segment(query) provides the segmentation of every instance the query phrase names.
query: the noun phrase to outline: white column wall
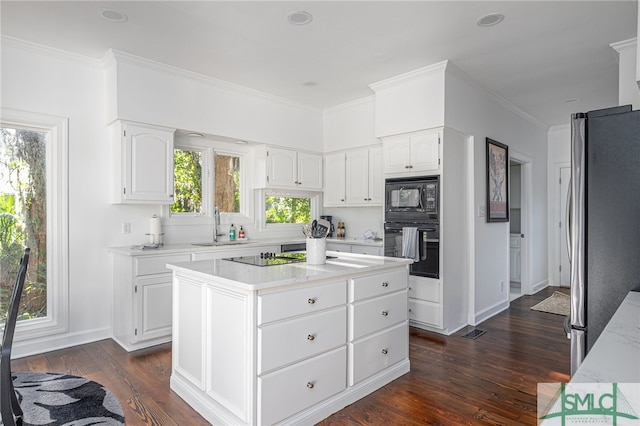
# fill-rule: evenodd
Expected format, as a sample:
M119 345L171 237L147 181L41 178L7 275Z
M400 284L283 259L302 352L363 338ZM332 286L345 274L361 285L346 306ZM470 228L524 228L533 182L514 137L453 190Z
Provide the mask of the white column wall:
M486 137L508 145L511 156L515 152L532 159L532 223L533 235L526 235L532 241L531 288L539 288L546 285L548 280L547 251L547 128L528 117L482 87L451 65L447 67L445 97L445 126L473 136L473 204L472 235L474 258L472 258L474 287L471 318L478 322L508 307L509 271L509 223L486 223L486 217L478 217L478 208L486 205ZM500 290L504 281L504 291Z

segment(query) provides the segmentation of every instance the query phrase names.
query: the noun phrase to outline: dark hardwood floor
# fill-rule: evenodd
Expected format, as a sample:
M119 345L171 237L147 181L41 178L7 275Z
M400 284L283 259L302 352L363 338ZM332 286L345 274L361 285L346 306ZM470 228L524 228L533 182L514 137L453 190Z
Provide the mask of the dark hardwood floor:
M388 385L322 421L319 425L460 425L464 424L517 425L535 425L537 406L536 391L538 382L560 382L569 380L569 342L562 331L563 316L533 311L529 308L553 293L558 288L548 288L532 296L524 296L511 303L511 308L476 327L487 332L475 340L461 337L475 327L469 327L449 337L410 328L410 349L411 371ZM168 388L171 371L171 345L167 344L129 354L110 339L93 343L15 360L12 365L14 371L46 371L79 375L101 383L110 389L122 403L128 425L204 425L209 424Z

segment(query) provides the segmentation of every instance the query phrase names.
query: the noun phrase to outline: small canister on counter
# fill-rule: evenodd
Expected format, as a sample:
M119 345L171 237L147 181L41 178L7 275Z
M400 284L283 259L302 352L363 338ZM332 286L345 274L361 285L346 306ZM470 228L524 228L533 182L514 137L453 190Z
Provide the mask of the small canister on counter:
M346 232L344 222L340 221L339 221L337 226L336 235L337 238L345 238L346 234Z

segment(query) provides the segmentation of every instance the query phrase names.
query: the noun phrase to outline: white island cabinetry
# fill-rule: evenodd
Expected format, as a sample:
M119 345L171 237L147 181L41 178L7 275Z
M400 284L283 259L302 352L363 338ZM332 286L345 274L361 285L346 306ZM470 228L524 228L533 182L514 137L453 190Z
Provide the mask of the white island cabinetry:
M174 270L173 367L170 387L212 424L270 425L275 424L314 424L409 371L407 302L408 270L406 260L329 252L338 258L327 260L327 265L309 265L305 263L260 267L221 260L215 260L167 265Z

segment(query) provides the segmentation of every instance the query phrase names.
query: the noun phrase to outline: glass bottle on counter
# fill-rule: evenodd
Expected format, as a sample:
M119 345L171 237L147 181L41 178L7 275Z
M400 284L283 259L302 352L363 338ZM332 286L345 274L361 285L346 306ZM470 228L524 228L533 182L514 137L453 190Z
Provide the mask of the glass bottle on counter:
M236 238L236 230L234 225L232 223L229 230L229 239L230 241L234 241Z

